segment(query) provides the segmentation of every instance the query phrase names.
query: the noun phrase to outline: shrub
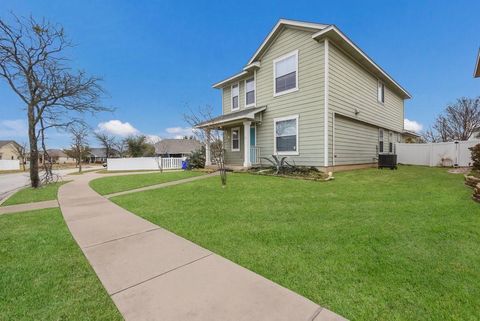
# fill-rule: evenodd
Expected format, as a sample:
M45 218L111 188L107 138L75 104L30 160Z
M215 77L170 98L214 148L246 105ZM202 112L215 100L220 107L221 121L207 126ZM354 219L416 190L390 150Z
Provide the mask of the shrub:
M471 151L471 155L473 162L473 169L476 171L480 171L480 144L478 144L468 149L472 150Z
M195 151L194 151L188 159L188 169L203 168L205 167L205 158L206 160L205 153L205 147L203 146Z

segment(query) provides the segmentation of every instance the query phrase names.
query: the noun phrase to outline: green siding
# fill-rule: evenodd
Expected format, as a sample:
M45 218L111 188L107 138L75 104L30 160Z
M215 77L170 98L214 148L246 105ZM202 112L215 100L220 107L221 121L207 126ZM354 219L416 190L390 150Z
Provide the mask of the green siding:
M287 28L281 32L261 59L261 67L257 72L257 106L267 105L267 109L264 113L262 123L257 125L257 146L261 148L261 156L268 157L274 153L274 118L295 115L299 115L299 156L288 156L288 160L294 160L297 165L323 166L323 138L322 123L324 106L323 101L324 60L323 51L323 44L312 40L310 32ZM291 52L298 49L298 91L274 97L273 92L274 81L273 76L273 60Z
M343 123L345 122L335 123L335 130L341 131L341 126L347 126L346 131L350 131L352 144L348 145L363 157L351 158L351 164L366 163L371 162L371 150L375 151L378 144L378 127L386 128L384 139L385 148L388 148L388 130L398 133L403 131L404 104L402 98L385 86L385 100L384 104L377 102L377 79L349 56L339 49L330 41L329 52L329 129L329 155L329 166L333 161L333 117L335 113L372 124L373 126L365 126L357 122ZM337 146L345 142L338 142L341 137L336 137L335 151L337 155ZM360 112L355 116L355 108ZM339 165L340 163L337 159L334 164ZM342 165L350 163L342 161ZM375 128L375 133L370 129ZM360 146L354 148L354 144Z
M224 138L225 156L225 160L226 164L231 165L243 165L244 159L244 145L243 134L244 136L243 124L231 127L224 129ZM231 129L236 127L240 127L240 151L231 151Z

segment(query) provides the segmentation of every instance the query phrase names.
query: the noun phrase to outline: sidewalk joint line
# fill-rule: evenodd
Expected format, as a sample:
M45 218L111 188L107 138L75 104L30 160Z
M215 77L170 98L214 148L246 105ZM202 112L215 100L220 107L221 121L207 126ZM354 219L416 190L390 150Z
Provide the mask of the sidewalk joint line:
M307 321L314 321L314 320L320 313L323 309L323 307L319 306L319 307Z
M174 271L182 268L192 264L208 257L214 254L215 253L210 253L206 255L186 263L169 270L161 273L155 276L154 276L142 281L135 284L127 287L111 294L109 296L113 296L127 290L147 282L167 274Z
M138 235L145 233L151 232L157 230L162 229L161 227L158 227L154 228L140 232L131 234L121 237L106 241L98 243L97 243L83 247L81 248L83 249L87 249L109 243L124 239Z

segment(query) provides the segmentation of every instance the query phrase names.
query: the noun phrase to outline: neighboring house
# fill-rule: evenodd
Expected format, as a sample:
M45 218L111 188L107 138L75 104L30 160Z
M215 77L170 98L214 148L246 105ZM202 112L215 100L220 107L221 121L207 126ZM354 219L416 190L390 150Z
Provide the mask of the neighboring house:
M247 167L261 163L261 157L268 157L274 154L285 155L297 165L314 166L323 169L372 166L376 162L378 153L393 153L395 142L400 142L404 127L404 100L411 98L410 94L360 49L335 26L281 19L274 27L240 73L234 75L212 86L222 91L222 115L196 126L207 130L220 129L224 131L225 158L226 164ZM211 148L206 144L207 164Z
M201 148L202 147L202 143L195 139L163 139L155 144L155 155L163 157L187 157L191 155L191 153Z
M103 163L107 161L106 148L90 148L90 152L86 159L87 163ZM117 155L116 150L111 153L114 154L109 156L111 157L116 157Z
M56 149L47 149L47 153L49 158L52 163L59 164L73 164L77 162L74 158L68 157L69 156L62 151L64 150Z
M412 131L406 130L404 130L402 134L402 137L401 142L406 143L420 143L421 141L421 135L418 134Z
M479 47L479 51L478 51L476 63L474 71L474 77L476 78L480 77L480 49Z
M17 149L21 146L19 144L12 140L0 140L0 160L15 160L20 159L20 155Z

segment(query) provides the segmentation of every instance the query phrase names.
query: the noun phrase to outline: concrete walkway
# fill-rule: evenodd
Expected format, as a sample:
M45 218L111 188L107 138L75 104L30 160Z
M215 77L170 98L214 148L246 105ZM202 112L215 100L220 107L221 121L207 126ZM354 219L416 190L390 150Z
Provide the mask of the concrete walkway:
M51 200L49 201L43 201L39 202L29 203L14 205L4 206L0 207L0 215L4 214L8 214L18 212L30 211L35 210L51 208L54 208L59 206L57 200Z
M73 236L85 254L109 294L126 320L199 321L257 321L261 320L296 321L346 320L299 295L199 246L139 217L109 201L92 190L88 185L89 180L102 176L93 173L79 176L71 182L60 187L58 198L64 217Z

